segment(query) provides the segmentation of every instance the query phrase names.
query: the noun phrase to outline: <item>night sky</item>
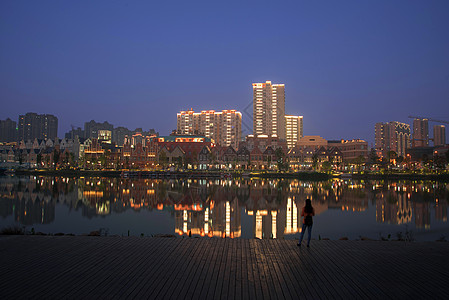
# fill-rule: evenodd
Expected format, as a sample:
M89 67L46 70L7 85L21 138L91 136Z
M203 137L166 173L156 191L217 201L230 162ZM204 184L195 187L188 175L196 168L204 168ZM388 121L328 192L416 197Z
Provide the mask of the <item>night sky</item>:
M269 81L286 84L286 110L288 114L304 115L304 135L320 135L327 139L361 138L373 143L375 122L399 121L413 124L407 115L416 115L449 121L449 1L268 1L203 1L13 1L1 0L0 5L0 119L12 118L17 121L18 115L30 112L55 114L59 119L59 137L69 130L71 124L82 127L86 121L111 122L114 126L153 128L164 135L176 128L176 113L181 110L236 109L242 111L245 134L251 133L252 120L248 114L252 112L252 83Z

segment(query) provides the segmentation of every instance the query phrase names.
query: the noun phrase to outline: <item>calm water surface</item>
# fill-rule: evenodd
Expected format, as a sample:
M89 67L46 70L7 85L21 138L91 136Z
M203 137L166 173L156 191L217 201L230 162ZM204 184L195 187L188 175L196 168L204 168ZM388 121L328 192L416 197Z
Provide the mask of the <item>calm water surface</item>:
M301 222L300 213L306 198L311 198L316 212L313 228L313 239L323 238L338 239L342 237L353 239L364 237L375 239L390 237L394 239L407 234L418 241L432 241L445 237L449 240L449 225L447 221L449 183L425 181L364 181L336 180L316 182L307 182L295 180L162 180L142 179L96 178L32 177L5 176L0 178L0 228L17 225L36 232L85 234L99 229L104 235L139 235L172 234L184 236L227 237L240 238L280 238L293 239L299 236Z

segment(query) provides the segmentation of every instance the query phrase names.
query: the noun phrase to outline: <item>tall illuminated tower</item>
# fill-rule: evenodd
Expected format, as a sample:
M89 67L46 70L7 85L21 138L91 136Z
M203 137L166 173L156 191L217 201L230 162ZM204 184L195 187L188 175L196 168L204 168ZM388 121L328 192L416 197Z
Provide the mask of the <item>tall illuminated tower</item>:
M187 111L182 111L177 114L177 130L179 134L186 134L190 135L195 134L200 134L213 139L217 143L222 146L231 146L235 149L237 149L241 138L241 131L242 115L239 111L233 110L223 110L218 112L214 110L204 110L200 112L195 112L192 110Z
M256 135L278 136L281 140L286 138L285 127L285 84L272 84L270 80L264 83L253 83L253 133Z
M299 140L299 139L303 137L303 116L300 116L286 115L285 118L286 137L287 145L289 149L294 148Z

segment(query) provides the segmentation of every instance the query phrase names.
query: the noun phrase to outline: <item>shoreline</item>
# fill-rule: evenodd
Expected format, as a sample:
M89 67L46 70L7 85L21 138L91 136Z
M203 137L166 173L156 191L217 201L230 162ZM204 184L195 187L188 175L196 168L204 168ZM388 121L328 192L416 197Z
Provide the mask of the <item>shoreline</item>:
M436 181L449 182L449 174L425 174L393 173L380 174L378 173L356 173L332 174L321 172L311 172L307 171L299 172L273 172L255 171L251 172L221 171L202 171L198 170L178 171L142 171L88 170L16 170L12 174L18 175L49 176L84 177L110 177L164 179L207 179L211 178L220 179L246 179L257 178L280 179L297 179L302 180L325 181L334 178L361 180L432 180Z

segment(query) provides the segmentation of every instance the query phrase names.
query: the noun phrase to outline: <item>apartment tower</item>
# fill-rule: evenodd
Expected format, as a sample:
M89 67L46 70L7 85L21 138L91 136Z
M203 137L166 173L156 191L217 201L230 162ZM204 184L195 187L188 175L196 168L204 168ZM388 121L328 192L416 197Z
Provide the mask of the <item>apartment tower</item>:
M444 146L446 143L446 139L445 126L443 125L434 125L433 130L434 146Z
M394 151L399 156L405 157L406 152L405 152L407 148L410 148L410 126L411 125L399 122L393 121L392 122L382 123L375 123L375 146L377 154L382 157L387 157L388 151Z
M19 116L18 135L18 139L23 141L38 139L54 139L57 137L58 123L58 118L53 115L48 114L44 114L40 115L35 113L27 113L27 114Z
M264 83L253 83L253 131L254 135L262 135L275 136L284 139L286 138L285 127L285 84L272 84L270 80Z
M299 139L303 137L303 116L298 116L286 115L285 118L285 129L287 145L288 149L294 148L299 140Z
M212 139L221 146L231 146L235 149L237 149L241 138L241 133L242 115L239 111L233 110L223 110L219 112L212 110L207 110L199 112L195 112L193 110L183 111L177 114L177 134L199 135L203 135Z
M427 147L429 144L429 136L428 119L423 119L415 118L413 122L413 132L412 147Z
M0 120L0 142L16 142L17 140L17 123L11 119L7 118L6 120Z

